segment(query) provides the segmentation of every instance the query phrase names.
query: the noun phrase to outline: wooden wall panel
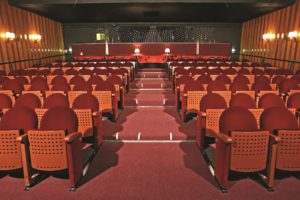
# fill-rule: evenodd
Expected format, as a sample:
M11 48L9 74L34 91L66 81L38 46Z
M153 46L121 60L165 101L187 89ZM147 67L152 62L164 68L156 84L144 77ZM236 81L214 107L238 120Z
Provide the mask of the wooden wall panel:
M7 0L1 0L0 5L0 63L5 62L28 59L44 57L61 54L64 47L63 43L64 44L62 32L62 27L61 23L54 21L49 19L21 9L14 7L9 4ZM38 61L26 61L28 62L17 63L12 66L15 69L25 68L37 62ZM42 37L42 41L35 43L28 39L29 34L40 34ZM11 32L16 34L16 40L9 42L4 37L6 32ZM43 63L52 62L58 59L57 57L43 60ZM10 65L0 65L0 70L5 69L6 71L10 69Z
M296 3L288 7L268 14L248 21L243 24L241 39L241 53L243 54L260 56L279 59L300 61L300 50L299 46L300 38L298 38L298 41L290 40L286 38L282 39L281 36L284 33L287 38L287 34L292 31L298 31L300 34L300 0L297 0ZM277 67L284 68L290 67L289 62L265 60ZM276 34L276 39L272 41L268 42L264 41L262 37L264 33L272 33ZM261 62L261 58L256 58L246 57L254 62ZM296 69L300 69L300 65L295 65ZM279 34L281 38L277 38L277 34Z

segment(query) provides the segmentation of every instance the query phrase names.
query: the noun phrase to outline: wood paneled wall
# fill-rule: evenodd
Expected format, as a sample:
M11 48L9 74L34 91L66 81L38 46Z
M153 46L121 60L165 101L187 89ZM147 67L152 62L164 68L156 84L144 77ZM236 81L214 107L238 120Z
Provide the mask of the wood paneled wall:
M19 60L36 58L62 54L63 47L64 41L63 43L62 25L55 21L49 19L32 13L9 5L8 0L0 0L0 32L1 36L0 41L0 63ZM29 62L24 62L13 64L12 68L16 69L25 68L39 61L27 61ZM28 39L24 39L26 34L28 38L28 34L40 34L42 37L41 41L36 43ZM12 41L7 41L5 37L5 32L10 32L15 33L16 39ZM51 62L56 60L59 58L50 58L43 60L43 63ZM10 66L8 65L0 65L0 70L2 69L9 70Z
M251 20L243 23L241 40L241 52L239 53L250 55L261 56L280 59L300 61L300 50L299 43L300 37L298 37L298 41L292 40L287 39L288 33L292 31L298 31L300 34L300 0L297 0L296 3L288 7L268 14ZM270 63L274 66L282 68L287 68L291 65L287 62L266 60L266 62ZM276 39L267 42L263 40L263 33L271 33L276 34ZM254 58L246 57L250 60L256 62L261 62L261 58ZM300 68L300 66L296 64L295 69ZM285 38L281 38L282 34L284 34ZM277 37L279 33L280 38Z

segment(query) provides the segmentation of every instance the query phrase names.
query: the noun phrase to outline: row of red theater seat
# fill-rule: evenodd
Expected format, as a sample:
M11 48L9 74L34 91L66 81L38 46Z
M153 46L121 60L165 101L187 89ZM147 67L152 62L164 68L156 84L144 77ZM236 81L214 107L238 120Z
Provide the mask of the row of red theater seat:
M83 135L86 133L80 133L81 120L77 111L63 106L57 106L43 111L42 117L40 111L36 112L28 107L19 106L7 111L3 116L0 122L0 142L7 148L1 148L0 157L0 170L8 172L12 170L23 170L24 179L26 190L34 185L36 180L41 174L54 172L63 170L68 174L70 182L70 189L74 190L78 184L79 180L82 179L84 162L83 157L83 143L91 138L92 147L94 155L100 147L102 139L101 130L101 115L94 114L89 116L91 122L90 127L84 127L94 131L89 135ZM85 101L84 107L89 108ZM85 124L87 120L85 115Z
M50 76L47 77L37 76L31 78L27 77L21 76L11 79L7 77L2 77L0 85L2 85L2 90L12 90L19 93L25 89L24 86L27 86L26 89L35 91L37 90L42 91L46 91L50 89L49 87L50 85L54 86L54 90L58 90L67 91L71 90L70 85L74 85L76 90L91 90L93 85L97 85L101 88L101 85L109 84L113 85L114 84L118 84L123 87L127 85L127 81L123 80L118 76L114 75L110 76L104 81L101 76L83 76L77 75L79 76L52 76L50 80Z
M170 61L170 66L173 67L179 67L192 66L207 67L211 66L216 67L226 66L227 67L272 67L272 65L268 63L247 62L239 62L227 60L187 60L185 60L180 61Z
M296 117L290 111L283 107L271 107L264 110L261 114L258 121L253 112L246 108L234 106L223 110L220 114L218 123L219 129L212 136L217 139L215 145L209 145L206 136L205 126L203 127L201 123L207 116L203 115L199 117L199 129L197 135L197 142L201 150L205 152L205 149L210 148L214 154L214 160L212 160L215 172L215 176L222 190L228 189L228 178L231 171L238 173L258 173L269 189L273 187L276 170L291 172L299 171L300 161L299 143L300 129Z
M64 68L83 67L131 67L134 65L130 62L122 61L111 61L109 62L65 62L51 63L47 63L42 65L40 64L36 64L32 65L32 68Z
M284 79L278 86L278 90L274 86L273 89L269 83L269 80L264 77L261 79L256 79L256 81L251 87L252 90L250 90L250 85L243 81L246 79L236 79L231 85L227 85L223 82L219 80L212 81L207 85L200 84L202 83L194 80L189 76L182 76L177 83L178 85L175 91L175 98L177 109L181 109L181 116L184 122L185 120L185 113L192 108L198 110L198 106L202 97L207 93L212 93L210 92L218 93L225 97L227 103L229 103L231 96L237 93L245 93L250 95L254 99L258 102L258 98L264 94L269 93L273 93L278 95L282 95L284 99L288 94L289 90L290 91L300 90L298 83L292 79ZM178 106L181 105L181 107Z
M295 73L291 71L288 69L265 68L261 68L243 67L236 68L228 67L193 67L186 69L188 68L173 67L175 68L171 68L172 75L174 76L188 74L194 75L199 74L199 75L206 74L216 75L221 74L232 75L236 74L251 75L287 75L300 74L300 70L296 71Z
M34 69L27 69L15 70L8 73L8 76L34 76L41 75L39 76L58 75L104 75L108 76L111 75L125 75L125 74L129 75L131 73L129 69L123 68L114 69L112 68L93 68L95 69L87 68L68 68L64 69L58 68L54 68L50 69L46 68L44 69L38 69L40 70ZM6 74L3 70L0 74L0 76L6 76Z

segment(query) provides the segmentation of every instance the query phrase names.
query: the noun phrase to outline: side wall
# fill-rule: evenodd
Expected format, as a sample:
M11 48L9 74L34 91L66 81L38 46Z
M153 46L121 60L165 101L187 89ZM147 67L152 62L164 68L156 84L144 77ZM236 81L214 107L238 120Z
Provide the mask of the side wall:
M9 5L7 0L0 0L0 35L1 33L0 42L0 63L12 61L37 58L50 56L62 54L64 44L62 30L62 25L55 21L49 19L15 7ZM28 61L26 62L16 63L11 66L7 65L0 65L0 70L3 69L8 70L11 68L18 69L27 67L38 61ZM36 43L28 39L28 34L38 34L42 36L41 41ZM16 39L12 41L7 41L5 37L5 32L15 33ZM50 62L54 61L59 58L56 57L43 60L43 62Z
M298 1L296 3L288 7L268 14L251 20L244 23L242 29L241 45L241 49L240 53L250 55L260 56L279 59L300 61L300 48L297 41L287 39L288 32L297 31L300 33L300 0L296 0ZM291 65L287 62L266 60L266 62L272 63L274 65L272 66L288 68ZM263 40L263 34L270 33L277 35L275 39L267 42ZM261 62L261 59L257 58L253 58L249 60L257 62ZM300 67L298 64L295 69ZM284 38L281 37L284 33ZM297 38L300 40L300 37Z

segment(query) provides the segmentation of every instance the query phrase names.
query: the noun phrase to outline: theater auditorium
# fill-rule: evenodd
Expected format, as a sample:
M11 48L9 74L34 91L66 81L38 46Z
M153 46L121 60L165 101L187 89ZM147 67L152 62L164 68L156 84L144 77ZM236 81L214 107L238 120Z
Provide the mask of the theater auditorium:
M207 200L254 200L292 200L300 198L300 0L87 0L0 0L0 200L60 199L69 200Z

